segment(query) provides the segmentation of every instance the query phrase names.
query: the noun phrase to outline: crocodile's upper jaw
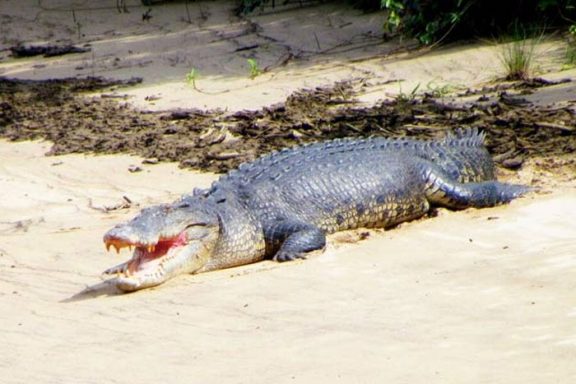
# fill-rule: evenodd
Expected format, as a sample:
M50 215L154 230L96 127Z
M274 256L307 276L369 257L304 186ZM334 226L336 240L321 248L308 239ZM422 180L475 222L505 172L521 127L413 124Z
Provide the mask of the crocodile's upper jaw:
M120 288L127 291L133 290L147 283L149 287L153 281L159 283L165 279L166 272L163 265L168 259L176 257L183 247L187 245L186 234L182 232L174 238L169 238L160 240L155 244L140 244L132 241L120 235L118 229L114 228L105 235L104 240L107 250L113 247L118 252L124 248L135 248L131 259L117 266L107 269L103 274L110 275L116 275L115 284Z

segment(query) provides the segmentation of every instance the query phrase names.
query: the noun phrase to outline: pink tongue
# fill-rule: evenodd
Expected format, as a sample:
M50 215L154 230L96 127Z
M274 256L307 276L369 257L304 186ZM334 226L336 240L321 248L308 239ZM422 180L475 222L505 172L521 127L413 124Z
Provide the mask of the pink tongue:
M181 246L186 244L187 240L185 232L181 232L173 241L174 241L174 246Z
M172 248L182 246L186 244L186 236L184 232L182 232L176 237L159 241L156 245L154 251L150 252L145 251L144 258L149 260L154 259L160 257L164 255Z

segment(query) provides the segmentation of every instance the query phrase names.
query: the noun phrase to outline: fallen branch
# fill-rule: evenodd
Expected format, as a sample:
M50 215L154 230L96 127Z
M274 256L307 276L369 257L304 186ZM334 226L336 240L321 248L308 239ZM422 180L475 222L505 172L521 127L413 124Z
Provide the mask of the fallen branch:
M569 132L574 132L575 128L570 126L566 126L561 124L552 123L548 122L535 122L534 124L539 127L542 128L551 128L558 129Z
M116 204L112 206L104 206L100 207L94 206L91 198L89 198L88 203L88 207L95 210L105 213L108 213L115 210L131 208L133 204L133 202L126 196L122 196L122 197L124 201L120 203Z

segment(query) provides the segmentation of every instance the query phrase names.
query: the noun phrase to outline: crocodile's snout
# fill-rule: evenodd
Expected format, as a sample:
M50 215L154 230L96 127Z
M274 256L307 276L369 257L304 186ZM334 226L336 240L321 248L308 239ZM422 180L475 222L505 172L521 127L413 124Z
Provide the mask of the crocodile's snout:
M141 233L137 233L134 227L124 224L120 224L111 229L104 235L103 240L108 251L109 251L112 246L118 254L121 249L128 247L131 251L133 247L142 247L148 249L148 251L152 252L159 240L157 236L145 238Z
M185 272L192 272L202 267L211 251L214 240L217 236L219 230L214 224L218 221L203 214L202 210L195 210L192 205L182 206L182 202L178 202L173 205L164 205L156 206L145 209L137 216L129 222L117 225L104 234L103 240L107 250L114 248L118 254L124 247L133 250L132 257L127 261L106 270L103 274L116 276L113 283L122 291L131 291L157 285L177 274Z

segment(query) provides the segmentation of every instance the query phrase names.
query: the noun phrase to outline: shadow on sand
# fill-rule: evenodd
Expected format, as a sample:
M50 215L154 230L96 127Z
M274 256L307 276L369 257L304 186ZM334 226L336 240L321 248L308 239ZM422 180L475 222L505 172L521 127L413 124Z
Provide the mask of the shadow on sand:
M81 291L75 294L68 298L64 299L59 302L64 303L68 303L81 301L103 297L108 297L122 295L126 293L122 291L115 286L111 280L107 280L97 284L91 285L87 287Z

